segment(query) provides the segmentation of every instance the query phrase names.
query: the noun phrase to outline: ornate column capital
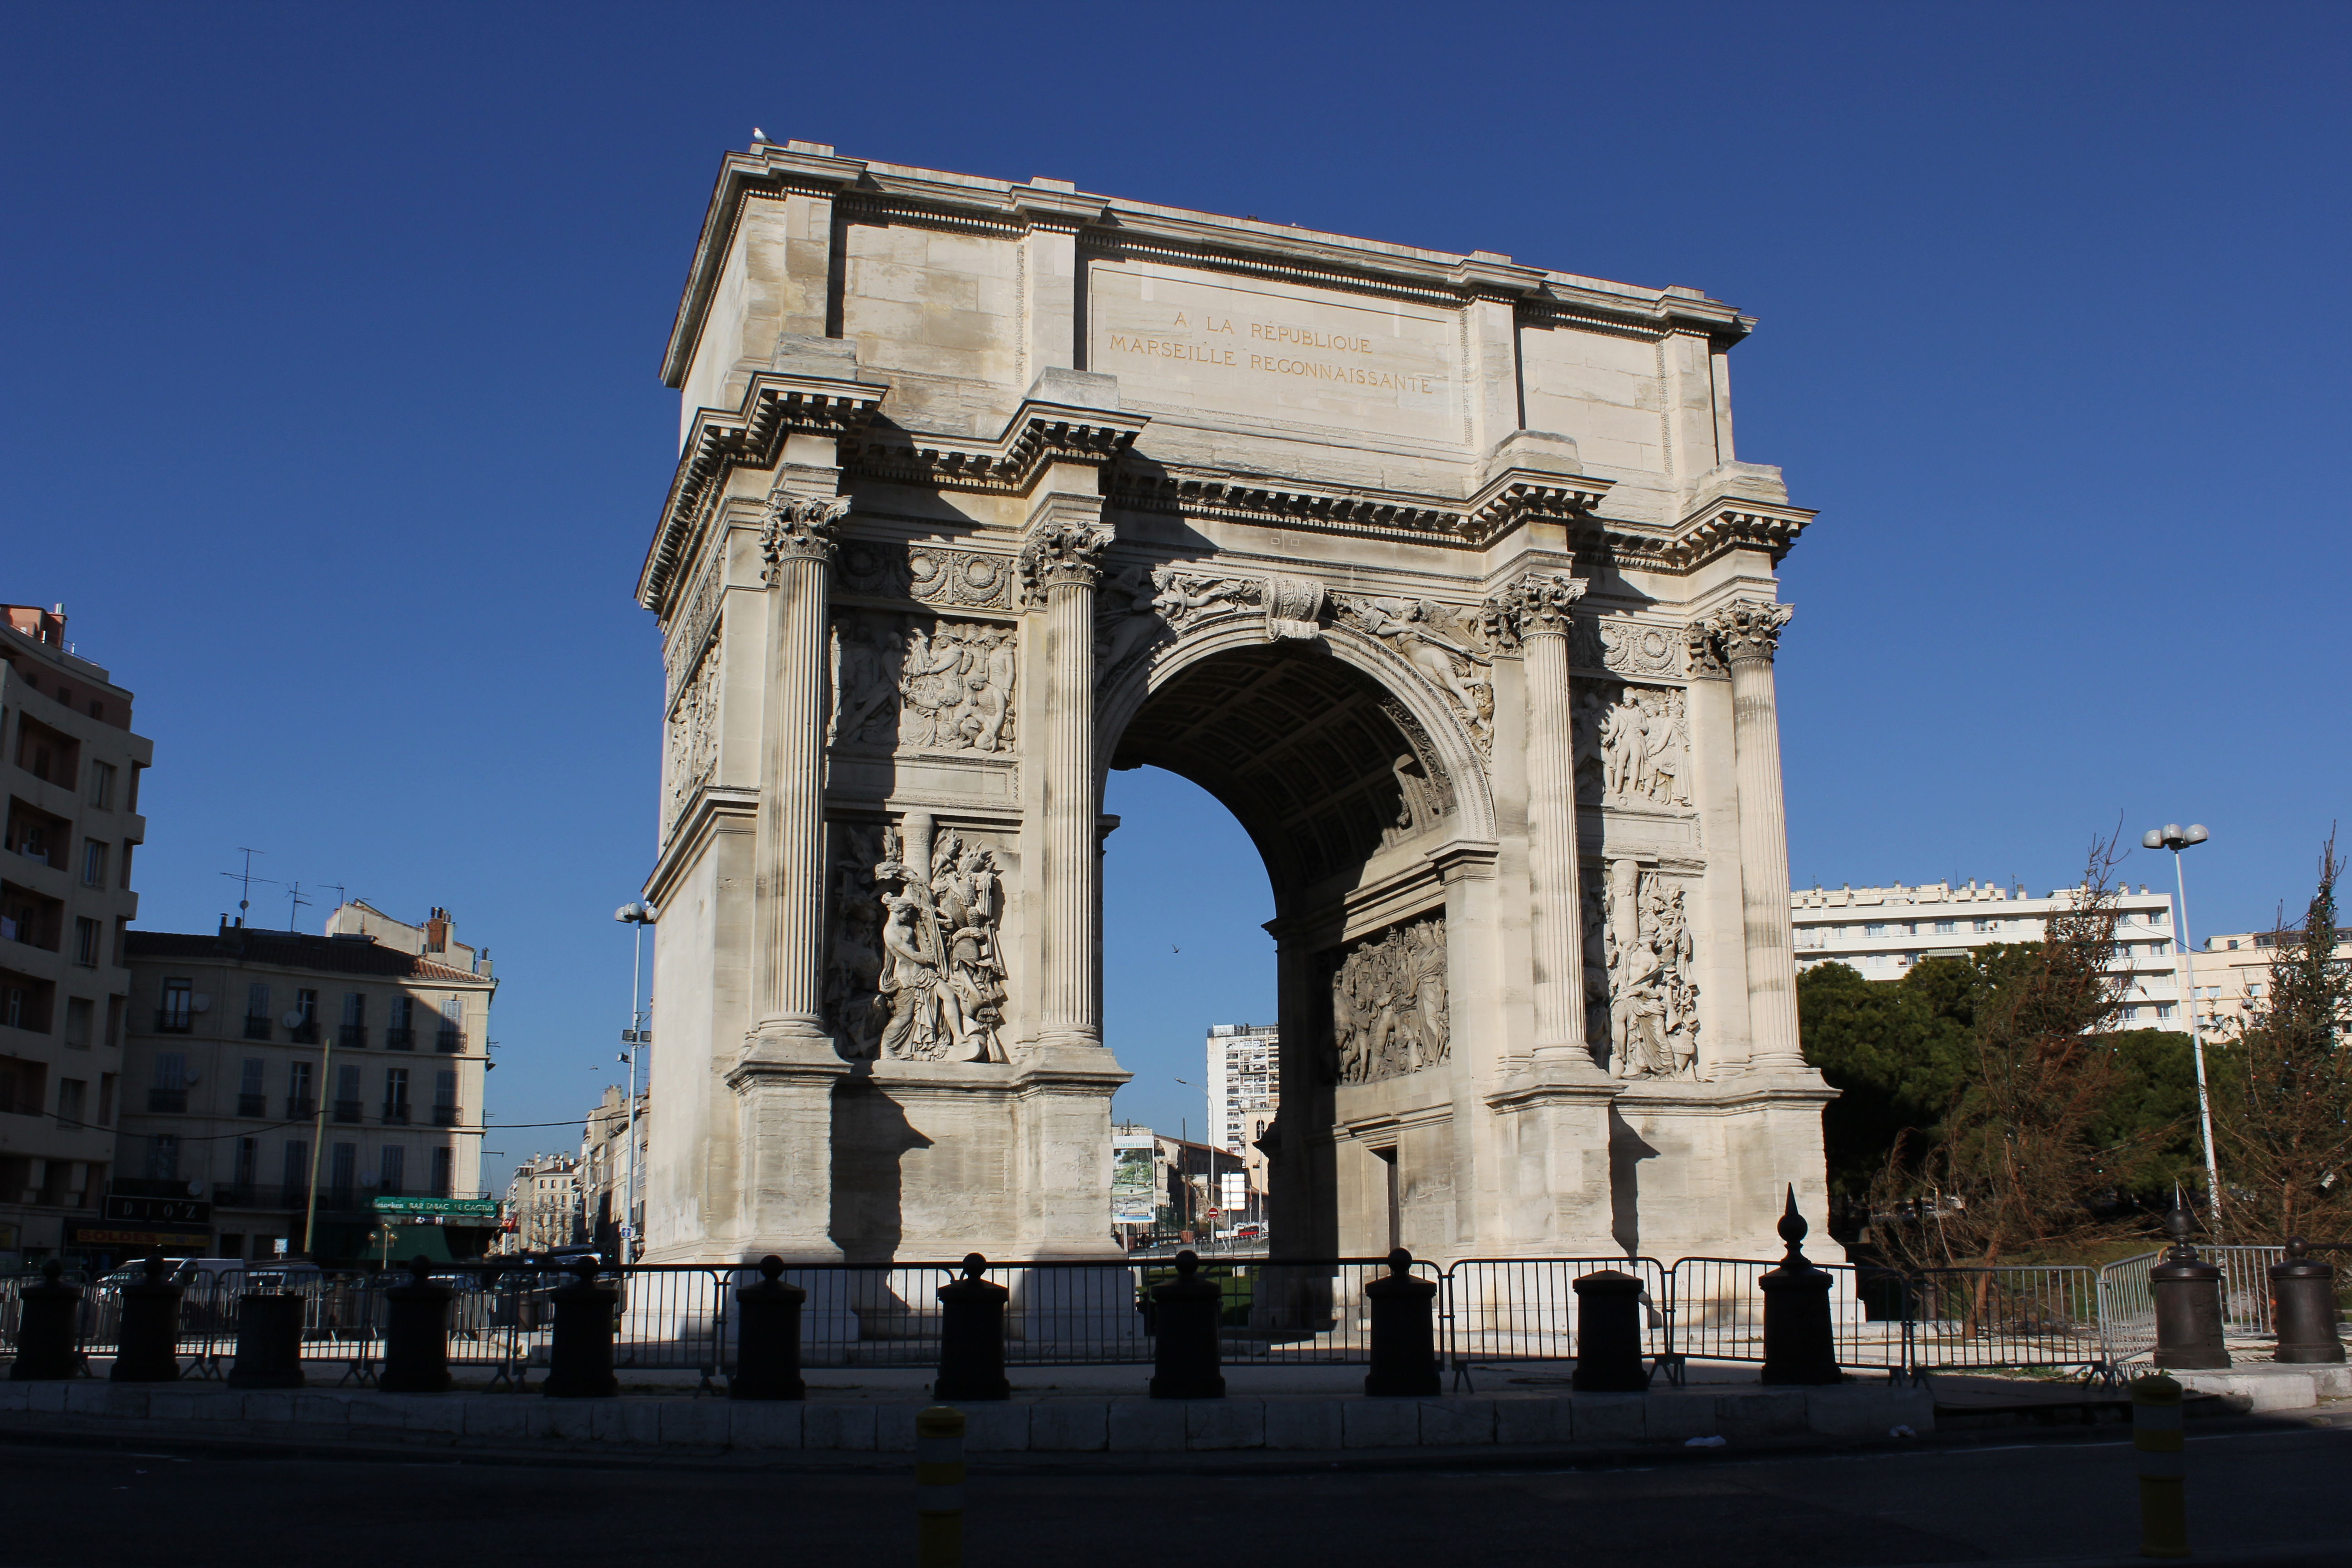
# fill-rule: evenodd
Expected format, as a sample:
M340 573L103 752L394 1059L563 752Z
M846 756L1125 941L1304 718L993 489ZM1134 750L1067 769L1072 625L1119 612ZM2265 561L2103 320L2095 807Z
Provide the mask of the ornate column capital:
M1018 557L1018 568L1024 593L1033 599L1042 598L1052 586L1067 584L1091 588L1100 580L1105 555L1115 536L1112 528L1098 521L1046 521L1032 531Z
M1501 647L1514 647L1529 637L1569 635L1572 628L1572 609L1587 590L1588 581L1564 574L1529 571L1512 582L1499 594L1487 599L1486 608L1490 632Z
M794 499L780 491L771 493L761 522L761 548L766 562L765 579L772 587L777 584L787 563L809 559L829 563L835 552L835 528L850 509L851 498L845 496L824 499Z
M1792 605L1740 600L1686 627L1685 634L1694 674L1722 674L1729 664L1757 661L1772 662L1780 634L1794 614Z

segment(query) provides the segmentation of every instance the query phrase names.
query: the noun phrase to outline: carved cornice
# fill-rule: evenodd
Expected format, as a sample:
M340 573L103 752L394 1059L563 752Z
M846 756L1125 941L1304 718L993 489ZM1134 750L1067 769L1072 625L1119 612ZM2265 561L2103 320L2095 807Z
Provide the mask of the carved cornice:
M1573 606L1586 594L1587 581L1564 574L1536 571L1524 574L1486 601L1487 626L1500 647L1510 647L1534 636L1569 636L1574 628Z
M1069 463L1103 468L1123 456L1148 421L1148 416L1025 401L993 441L877 432L845 456L845 465L862 477L951 490L1021 495L1033 487L1040 472L1050 464Z
M851 507L850 497L798 500L779 491L771 495L761 523L761 543L765 563L765 580L772 587L780 582L786 565L801 560L830 564L836 544L836 526Z
M700 409L689 429L639 583L638 602L661 613L696 530L715 510L735 468L769 469L778 462L785 436L798 433L838 437L854 435L875 415L887 388L856 382L764 373L753 376L737 410Z
M1586 538L1609 552L1618 564L1677 574L1687 573L1731 551L1743 548L1767 550L1776 566L1807 524L1818 514L1814 510L1743 501L1713 503L1690 513L1666 531L1613 519L1597 520L1598 531Z
M1067 584L1091 588L1100 580L1103 560L1115 536L1111 528L1099 522L1076 522L1049 520L1034 530L1019 555L1018 568L1025 595L1032 599L1042 598L1049 588Z
M1353 489L1322 489L1121 464L1109 475L1109 500L1125 509L1397 539L1465 548L1482 548L1502 534L1530 521L1547 520L1589 524L1589 510L1607 494L1612 480L1513 471L1498 477L1467 502L1433 496Z
M1729 664L1773 661L1781 632L1793 616L1793 606L1742 599L1717 611L1701 621L1693 623L1687 630L1695 673L1717 673Z

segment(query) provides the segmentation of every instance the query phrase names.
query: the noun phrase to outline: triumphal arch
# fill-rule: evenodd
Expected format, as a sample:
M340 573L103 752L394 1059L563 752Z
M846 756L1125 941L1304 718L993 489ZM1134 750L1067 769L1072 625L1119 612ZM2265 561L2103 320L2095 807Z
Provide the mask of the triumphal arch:
M1812 514L1789 503L1779 470L1735 458L1726 360L1752 322L1692 288L1639 289L1477 253L1448 254L1090 195L1049 178L1013 183L857 161L814 143L762 142L723 161L669 343L664 374L682 394L679 463L637 589L662 628L667 679L659 857L646 893L660 908L646 1253L654 1260L1111 1257L1109 1097L1126 1077L1102 1031L1100 873L1106 770L1153 763L1199 782L1245 825L1273 880L1282 1034L1280 1115L1268 1136L1276 1247L1289 1256L1377 1253L1396 1240L1428 1257L1748 1253L1768 1244L1784 1184L1822 1222L1822 1082L1798 1051L1774 674L1777 563Z

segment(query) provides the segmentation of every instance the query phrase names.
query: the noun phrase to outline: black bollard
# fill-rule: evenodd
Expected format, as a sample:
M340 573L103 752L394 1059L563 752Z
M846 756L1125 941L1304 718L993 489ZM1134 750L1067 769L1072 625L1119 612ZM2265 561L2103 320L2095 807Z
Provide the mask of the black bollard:
M20 1315L15 1356L10 1375L12 1381L62 1380L77 1376L83 1362L78 1349L78 1319L82 1289L61 1282L62 1264L53 1258L43 1264L43 1282L23 1288L19 1293Z
M144 1281L121 1287L118 1349L110 1374L111 1381L146 1383L178 1381L180 1373L177 1352L183 1288L167 1280L168 1262L159 1255L152 1255L144 1261Z
M998 1401L1009 1399L1010 1388L1004 1371L1004 1316L1010 1290L982 1278L986 1260L977 1252L963 1258L964 1277L938 1289L936 1294L941 1304L940 1363L931 1393L937 1401Z
M2276 1337L2274 1362L2284 1363L2332 1363L2344 1362L2347 1356L2337 1328L2338 1312L2335 1293L2335 1270L2327 1264L2309 1257L2306 1240L2299 1236L2289 1238L2283 1261L2266 1270L2272 1286Z
M1217 1281L1198 1278L1199 1258L1187 1248L1179 1252L1174 1260L1179 1278L1154 1287L1150 1292L1156 1308L1155 1373L1149 1384L1150 1396L1157 1399L1224 1398L1225 1385L1220 1369L1220 1331L1224 1295Z
M378 1385L383 1392L429 1394L448 1392L454 1384L447 1363L448 1317L454 1290L429 1279L429 1262L420 1255L410 1259L408 1283L385 1288L386 1321L383 1361Z
M548 1372L541 1392L548 1396L563 1398L608 1397L618 1394L614 1359L614 1314L619 1293L596 1284L597 1262L585 1258L574 1268L575 1282L549 1292L554 1313Z
M238 1303L235 1360L226 1381L230 1387L256 1389L281 1389L305 1386L306 1380L300 1365L300 1349L307 1298L295 1290L247 1293Z
M1434 1397L1443 1391L1434 1343L1433 1305L1438 1285L1412 1276L1412 1255L1401 1247L1388 1256L1389 1274L1366 1282L1363 1292L1370 1304L1370 1368L1363 1387L1367 1396Z
M2231 1363L2226 1348L2221 1307L2221 1268L2200 1259L2188 1239L2190 1222L2185 1210L2177 1206L2165 1223L2173 1242L2163 1261L2149 1269L2156 1317L2157 1344L2152 1362L2159 1368L2191 1370L2228 1369Z
M1778 1231L1788 1249L1780 1266L1763 1275L1759 1282L1764 1295L1764 1362L1760 1380L1765 1384L1825 1384L1841 1383L1843 1377L1836 1360L1830 1299L1832 1278L1803 1258L1801 1244L1809 1228L1795 1203L1791 1184Z
M803 1400L806 1392L801 1366L800 1323L807 1291L782 1281L783 1262L772 1254L760 1261L761 1282L738 1288L735 1293L738 1304L736 1361L727 1384L730 1398L761 1400Z
M1640 1296L1643 1286L1638 1278L1615 1270L1603 1270L1576 1279L1571 1284L1577 1297L1577 1342L1571 1388L1579 1393L1645 1393L1650 1378L1642 1355Z

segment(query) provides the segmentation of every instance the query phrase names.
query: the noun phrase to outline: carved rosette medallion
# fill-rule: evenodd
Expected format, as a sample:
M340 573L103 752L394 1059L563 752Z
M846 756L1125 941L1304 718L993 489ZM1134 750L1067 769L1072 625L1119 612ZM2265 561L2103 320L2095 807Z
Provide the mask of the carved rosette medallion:
M826 500L793 500L776 494L771 496L761 524L761 547L766 564L765 579L772 585L780 581L782 572L790 563L809 560L828 563L834 557L837 525L852 506L850 497L837 497Z
M1041 598L1054 586L1067 584L1091 587L1100 579L1104 558L1114 538L1113 530L1099 522L1047 521L1033 531L1019 555L1017 568L1025 597Z
M1360 940L1331 955L1329 1066L1336 1081L1346 1086L1371 1083L1444 1065L1450 1057L1450 1026L1446 987L1446 927L1443 913L1433 913Z

